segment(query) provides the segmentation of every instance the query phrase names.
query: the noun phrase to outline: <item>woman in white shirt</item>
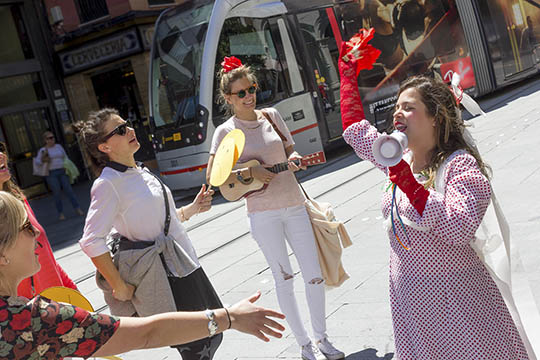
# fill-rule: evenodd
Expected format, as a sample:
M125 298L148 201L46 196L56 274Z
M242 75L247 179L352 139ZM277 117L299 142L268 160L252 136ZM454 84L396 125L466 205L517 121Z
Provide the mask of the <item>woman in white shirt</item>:
M199 263L194 248L181 222L196 214L210 209L213 190L206 190L204 184L192 203L176 210L171 192L156 176L135 162L134 155L140 146L133 129L118 114L115 109L103 109L89 115L88 121L78 124L82 142L98 178L94 182L91 191L91 201L82 238L80 244L83 250L91 259L112 290L108 302L113 313L112 301L132 303L136 313L128 314L142 316L158 312L163 308L162 304L172 295L171 305L177 310L190 311L221 308L222 304ZM159 294L143 295L140 284L136 287L131 283L136 283L131 276L133 271L122 274L122 263L133 261L134 254L132 250L149 248L159 243L158 238L165 234L179 251L188 267L183 274L175 264L179 253L157 250L161 259L158 276L155 281L162 281L165 276L167 298L162 298ZM176 347L184 360L212 359L223 335L216 335L196 342ZM118 246L121 255L114 265L106 240L112 229L122 236ZM166 211L164 204L164 192L166 192L170 218L169 226L165 225Z
M84 213L81 209L77 199L74 193L64 168L64 160L66 156L66 153L63 147L59 144L55 143L55 138L53 133L47 130L43 135L45 146L38 151L37 157L37 161L39 164L48 163L49 174L46 178L46 181L51 191L52 191L55 204L58 214L60 220L64 220L65 216L63 212L63 205L61 197L61 190L63 189L70 201L75 211L78 215L82 216Z

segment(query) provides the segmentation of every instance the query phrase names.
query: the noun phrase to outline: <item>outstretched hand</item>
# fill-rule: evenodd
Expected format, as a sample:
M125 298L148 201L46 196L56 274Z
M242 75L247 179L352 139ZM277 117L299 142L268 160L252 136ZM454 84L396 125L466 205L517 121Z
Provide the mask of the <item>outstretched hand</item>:
M192 203L197 210L197 213L205 212L209 210L211 207L212 198L214 193L214 190L209 186L207 190L205 183L204 185L203 183L200 190Z
M231 321L231 327L236 330L255 336L263 341L268 342L269 340L268 335L277 338L282 338L282 332L286 328L271 318L285 319L285 315L273 310L261 307L254 304L260 297L262 293L258 292L256 294L233 305L229 310Z

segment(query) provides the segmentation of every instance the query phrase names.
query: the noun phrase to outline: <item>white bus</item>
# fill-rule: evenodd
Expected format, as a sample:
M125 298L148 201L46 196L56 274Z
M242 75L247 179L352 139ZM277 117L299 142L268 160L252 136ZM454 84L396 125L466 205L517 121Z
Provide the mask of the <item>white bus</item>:
M234 55L254 68L259 81L257 103L259 107L275 106L284 118L295 139L297 151L304 154L326 149L341 139L339 80L337 62L341 42L348 39L361 28L375 27L376 34L371 44L383 51L373 70L361 72L358 82L367 119L382 129L386 128L399 83L408 75L426 73L448 80L453 72L460 72L463 87L475 97L538 72L533 40L528 42L526 49L516 32L525 32L529 20L540 23L540 6L532 2L504 0L363 0L359 1L297 0L192 0L163 12L156 22L149 79L150 120L154 149L161 176L172 190L181 190L197 187L204 182L209 149L214 129L227 119L216 102L217 72L224 57Z

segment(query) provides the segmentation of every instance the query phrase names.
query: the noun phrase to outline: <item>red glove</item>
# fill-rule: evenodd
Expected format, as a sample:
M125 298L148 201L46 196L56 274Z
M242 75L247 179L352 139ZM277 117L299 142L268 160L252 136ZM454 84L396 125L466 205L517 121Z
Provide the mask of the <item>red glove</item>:
M412 205L413 205L420 215L422 215L429 196L429 191L425 189L423 185L417 182L413 174L409 165L405 160L401 160L398 164L389 168L389 179L395 184L405 193Z

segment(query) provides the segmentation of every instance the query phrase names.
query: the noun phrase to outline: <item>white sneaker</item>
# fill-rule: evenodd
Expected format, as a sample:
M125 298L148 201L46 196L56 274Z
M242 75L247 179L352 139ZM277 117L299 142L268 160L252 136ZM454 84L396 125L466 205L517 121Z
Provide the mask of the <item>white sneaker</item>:
M328 360L340 360L345 358L345 353L335 348L332 343L327 339L329 338L325 338L318 342L317 343L318 349L323 353Z
M323 354L321 352L316 346L314 346L312 342L310 342L306 345L302 346L302 350L301 355L303 360L327 360L327 357Z

